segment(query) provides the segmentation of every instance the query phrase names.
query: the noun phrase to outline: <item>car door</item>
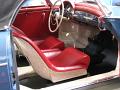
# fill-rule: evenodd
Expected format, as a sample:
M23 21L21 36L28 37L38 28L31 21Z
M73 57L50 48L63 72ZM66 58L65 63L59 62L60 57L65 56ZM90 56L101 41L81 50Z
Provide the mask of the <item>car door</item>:
M2 29L4 30L0 31L0 44L1 42L0 47L0 90L18 90L19 88L18 79L16 62L14 49L13 44L11 30L12 29L8 28L6 29Z

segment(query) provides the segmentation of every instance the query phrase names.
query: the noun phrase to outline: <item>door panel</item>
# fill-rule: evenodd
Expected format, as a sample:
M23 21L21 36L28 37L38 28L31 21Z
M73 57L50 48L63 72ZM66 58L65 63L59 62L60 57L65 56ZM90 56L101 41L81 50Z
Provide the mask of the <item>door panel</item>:
M51 36L51 34L48 29L48 20L50 9L48 6L43 6L45 7L34 7L26 8L22 8L18 14L13 25L17 27L23 31L27 36L33 40L42 39L43 39L49 36L50 34Z

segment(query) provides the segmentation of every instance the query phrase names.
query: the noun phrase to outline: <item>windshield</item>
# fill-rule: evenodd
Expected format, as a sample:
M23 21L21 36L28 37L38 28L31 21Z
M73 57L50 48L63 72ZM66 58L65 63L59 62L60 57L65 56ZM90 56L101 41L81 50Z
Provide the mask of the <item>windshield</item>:
M97 3L100 8L103 12L105 17L109 17L114 18L112 17L117 18L115 17L120 18L120 12L117 11L120 11L120 0L96 0Z

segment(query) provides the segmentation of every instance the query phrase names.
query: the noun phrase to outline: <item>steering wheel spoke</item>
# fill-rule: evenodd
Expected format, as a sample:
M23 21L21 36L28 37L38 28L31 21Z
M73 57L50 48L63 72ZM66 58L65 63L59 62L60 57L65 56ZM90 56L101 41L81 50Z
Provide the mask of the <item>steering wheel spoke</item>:
M59 23L58 18L59 17L55 18L55 20L57 25L57 27Z

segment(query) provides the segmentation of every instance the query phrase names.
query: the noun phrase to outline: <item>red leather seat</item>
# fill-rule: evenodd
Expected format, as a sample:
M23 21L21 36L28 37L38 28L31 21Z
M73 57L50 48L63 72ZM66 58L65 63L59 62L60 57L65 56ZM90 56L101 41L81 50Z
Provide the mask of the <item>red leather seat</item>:
M83 68L87 69L89 65L90 59L90 57L86 54L74 48L71 47L67 48L60 53L60 54L53 58L52 57L50 61L53 66L55 66L56 70L58 66L59 67L65 68L61 71L65 71L70 70Z
M90 62L90 57L84 53L76 49L71 47L67 48L62 51L58 49L57 50L53 50L45 51L41 50L40 47L38 47L36 43L33 42L33 41L23 34L18 32L19 31L13 31L14 41L23 54L29 59L26 60L28 60L38 75L39 75L44 78L53 81L51 82L56 82L72 78L84 75L88 74L87 73L87 69Z
M47 37L43 42L42 42L38 44L38 47L43 50L47 49L51 49L55 48L64 49L64 42L63 42L56 38L52 36Z

